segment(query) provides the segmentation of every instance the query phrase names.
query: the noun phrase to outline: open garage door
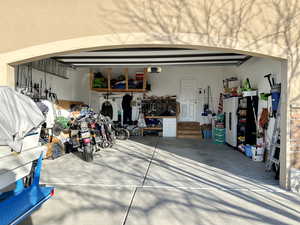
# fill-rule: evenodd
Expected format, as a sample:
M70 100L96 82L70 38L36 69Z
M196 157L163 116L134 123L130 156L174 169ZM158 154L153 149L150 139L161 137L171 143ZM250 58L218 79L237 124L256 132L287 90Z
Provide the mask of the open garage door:
M139 188L189 189L226 190L244 190L279 191L278 177L279 166L274 164L269 172L265 172L276 118L273 104L272 89L264 75L270 74L271 85L281 83L282 71L281 62L273 59L254 57L242 54L203 50L168 48L126 48L119 49L88 51L54 56L48 60L63 67L66 72L61 76L57 76L46 67L33 68L35 62L19 65L18 71L32 70L29 85L33 82L33 89L37 89L37 93L43 93L35 100L43 99L45 92L53 93L57 98L48 100L53 103L55 115L66 127L53 135L49 130L53 129L45 124L44 141L53 147L57 145L49 140L54 138L60 147L53 151L48 151L48 157L55 160L46 160L43 182L52 185L62 185L64 194L59 201L54 201L46 206L51 210L84 186L102 187L134 188L121 194L135 207L141 197L154 195L152 191L146 193L138 192ZM95 122L115 127L110 133L91 134L99 140L93 159L84 157L85 145L75 145L71 135L73 128L69 124L80 115L84 114L92 108L95 113L110 119ZM124 129L131 134L129 140L119 137L118 129ZM41 212L32 218L39 223L44 219L45 212ZM16 74L17 86L24 85L20 80L20 76L28 77L25 72ZM280 161L280 145L277 141L278 148L275 156ZM128 221L134 220L134 211L130 214ZM67 223L73 221L74 217L70 216ZM80 191L82 197L87 195ZM67 213L62 208L62 214ZM44 84L37 87L37 83Z
M220 143L219 147L230 146L235 153L242 152L251 160L258 161L267 161L271 150L272 138L278 102L279 97L275 98L273 86L280 87L282 73L281 63L275 60L228 52L205 50L197 50L182 48L159 48L121 48L117 49L88 51L62 55L56 55L49 59L35 61L18 66L16 72L16 85L18 90L23 88L35 92L32 96L35 100L44 99L55 101L55 117L62 117L68 120L74 115L69 112L84 105L89 106L97 113L102 114L119 126L128 130L134 135L156 135L166 137L195 139L200 142L209 141ZM279 165L277 164L270 168L279 172ZM280 148L277 148L276 156L279 161ZM281 94L279 87L276 97ZM268 80L266 74L270 79L270 85Z

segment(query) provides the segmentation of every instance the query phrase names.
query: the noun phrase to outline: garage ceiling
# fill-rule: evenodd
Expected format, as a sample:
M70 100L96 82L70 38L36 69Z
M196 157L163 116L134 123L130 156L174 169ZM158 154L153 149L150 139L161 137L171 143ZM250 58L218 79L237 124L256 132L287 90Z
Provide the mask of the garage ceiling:
M53 58L63 63L76 67L88 67L111 66L134 66L141 65L145 66L178 65L192 65L190 64L199 65L240 65L250 58L248 55L232 53L226 53L218 51L197 50L172 48L125 48L121 49L101 50L98 51L82 52L73 54L61 55Z

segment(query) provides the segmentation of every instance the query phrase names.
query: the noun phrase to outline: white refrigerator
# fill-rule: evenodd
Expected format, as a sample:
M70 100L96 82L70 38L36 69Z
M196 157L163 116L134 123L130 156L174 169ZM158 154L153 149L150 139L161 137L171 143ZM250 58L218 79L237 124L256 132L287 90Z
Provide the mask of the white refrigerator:
M237 120L238 100L240 98L236 97L230 97L232 98L228 98L224 99L223 104L223 109L225 116L225 129L226 127L225 137L226 143L234 147L237 147L237 125L238 121Z

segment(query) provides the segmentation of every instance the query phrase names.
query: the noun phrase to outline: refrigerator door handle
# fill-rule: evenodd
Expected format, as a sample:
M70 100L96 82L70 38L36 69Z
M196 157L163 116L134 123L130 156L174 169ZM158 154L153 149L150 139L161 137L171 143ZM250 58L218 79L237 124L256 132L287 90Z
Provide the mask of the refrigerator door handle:
M233 129L232 128L232 112L229 112L229 130Z

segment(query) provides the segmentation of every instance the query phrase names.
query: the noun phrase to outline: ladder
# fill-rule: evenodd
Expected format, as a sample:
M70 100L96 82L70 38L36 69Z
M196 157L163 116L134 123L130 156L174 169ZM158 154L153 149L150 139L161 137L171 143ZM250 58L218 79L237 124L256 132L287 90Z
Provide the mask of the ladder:
M266 164L266 171L270 171L272 168L273 163L278 171L279 168L280 160L276 158L275 159L276 149L279 148L280 148L280 108L281 102L279 99L278 108L278 109L276 113L274 129L273 132L269 149L269 153L268 158Z

